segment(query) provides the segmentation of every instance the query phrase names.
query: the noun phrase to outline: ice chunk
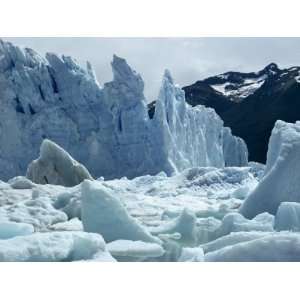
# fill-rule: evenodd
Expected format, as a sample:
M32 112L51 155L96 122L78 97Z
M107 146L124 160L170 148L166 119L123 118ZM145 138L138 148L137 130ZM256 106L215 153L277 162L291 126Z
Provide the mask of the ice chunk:
M300 231L300 203L290 202L282 202L279 207L276 214L275 219L275 229L280 231L283 230Z
M109 188L105 187L99 182L94 182L86 180L82 183L82 220L85 232L96 232L101 234L108 243L115 240L125 239L135 241L139 240L141 241L153 243L160 243L159 239L154 237L136 220L129 215L125 207Z
M229 213L223 218L221 226L215 231L215 235L216 237L220 237L228 234L232 232L245 231L273 231L273 226L274 216L269 215L269 213L267 217L264 213L263 217L257 215L258 219L249 220L243 217L241 214L237 213Z
M198 247L194 248L182 248L181 254L178 260L180 262L203 262L204 260L204 253L202 248Z
M107 244L107 249L112 255L114 257L119 261L133 261L131 260L137 261L137 260L141 261L150 258L154 258L162 256L165 252L163 248L159 245L155 243L150 243L139 241L121 240L117 240Z
M88 260L101 253L106 252L105 243L101 235L97 234L81 232L53 232L51 233L37 233L26 236L21 236L6 240L0 240L0 261L12 261L16 262L27 261L33 262L38 261L52 262L59 261Z
M24 223L8 222L0 222L0 239L7 239L12 238L16 236L23 236L28 235L34 233L34 228L32 225Z
M87 169L82 165L73 159L67 152L57 145L49 140L45 139L41 146L40 153L40 157L32 162L28 167L26 176L34 182L41 184L54 184L66 186L74 186L80 183L85 179L92 179L92 178Z
M218 250L225 247L234 245L243 242L249 241L263 237L270 234L268 233L270 232L252 231L250 232L232 232L229 234L221 237L208 243L201 245L201 246L205 253L213 251Z
M216 251L210 252L205 255L205 261L220 261L224 262L228 261L237 262L277 262L300 261L300 234L296 233L283 232L281 233L272 233L264 237L256 239L251 241L238 243L232 246L228 246Z
M267 156L267 162L264 176L257 187L248 197L240 208L241 213L248 218L252 218L256 215L263 212L268 212L275 215L278 208L281 202L296 202L300 201L300 185L299 187L300 176L300 121L293 124L281 121L277 121L272 131Z
M197 237L196 218L195 214L187 209L183 209L183 210L179 216L175 219L167 223L162 225L157 228L154 228L150 231L154 234L164 234L179 233L181 238L180 237L180 242L186 244L192 245L196 243L197 241Z
M214 239L215 237L215 231L220 227L221 223L221 221L213 217L209 217L207 218L198 218L197 221L197 239L198 243L203 244L201 243L206 243Z
M12 188L17 189L30 189L36 186L35 185L32 181L23 176L18 176L9 180L8 182Z

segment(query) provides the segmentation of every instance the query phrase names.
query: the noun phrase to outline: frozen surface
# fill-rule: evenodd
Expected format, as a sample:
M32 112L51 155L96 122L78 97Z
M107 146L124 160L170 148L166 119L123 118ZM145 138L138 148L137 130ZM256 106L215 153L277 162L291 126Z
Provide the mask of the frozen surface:
M238 243L234 245L225 247L219 250L207 253L205 256L205 261L233 261L240 262L253 261L259 262L296 261L300 261L300 235L298 234L287 232L283 232L281 233L276 233L270 234L264 237L245 242Z
M290 202L282 202L279 207L276 214L275 219L275 229L281 231L281 230L300 231L300 203Z
M52 233L37 233L27 236L23 236L5 240L0 240L0 261L44 261L51 262L64 261L85 260L92 259L96 254L100 255L101 253L106 252L104 239L100 235L96 234L80 232L56 232Z
M54 143L49 140L45 139L42 143L40 151L40 157L29 164L26 176L31 180L36 183L43 184L53 184L67 186L74 186L79 184L85 179L92 179L91 175L85 167L76 161L63 149Z
M100 87L90 62L85 69L70 57L47 53L45 59L31 49L23 49L0 40L0 94L1 112L0 125L1 129L0 136L1 151L0 156L0 179L5 180L20 175L25 175L28 164L38 156L39 149L44 139L49 139L67 151L76 160L83 164L89 170L93 177L103 176L107 179L126 177L131 178L142 175L156 174L163 170L169 175L189 167L204 166L222 167L232 165L245 165L247 161L247 148L242 140L233 136L228 129L224 129L222 121L214 110L199 106L193 108L186 104L184 93L173 81L169 72L165 72L159 94L153 119L149 118L147 104L144 94L144 83L140 75L130 67L124 59L114 56L112 63L113 80ZM69 177L65 174L56 174L57 159L63 158L63 152L47 143L41 148L55 155L55 159L47 160L47 174L51 173L51 183L61 183ZM38 182L44 182L43 170L35 164L30 168L35 170L37 174L31 173ZM69 166L64 172L70 172ZM70 159L64 160L66 164Z
M269 144L266 167L264 175L258 186L256 188L248 197L243 204L240 211L246 218L251 218L260 213L264 212L268 212L275 215L278 208L281 202L296 202L300 201L300 125L300 121L293 124L281 121L277 121L272 132Z

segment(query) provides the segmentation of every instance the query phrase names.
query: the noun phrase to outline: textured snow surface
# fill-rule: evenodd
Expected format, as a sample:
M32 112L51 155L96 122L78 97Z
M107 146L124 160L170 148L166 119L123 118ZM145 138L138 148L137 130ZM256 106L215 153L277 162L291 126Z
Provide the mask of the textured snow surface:
M300 121L293 124L281 121L277 121L272 131L269 143L265 173L261 181L255 190L250 194L241 207L240 211L246 218L252 218L256 215L263 212L268 212L275 215L278 208L281 202L300 202L300 196Z
M129 178L147 174L156 174L161 171L171 174L184 169L197 166L211 166L220 167L234 165L239 166L247 164L247 148L244 142L230 133L214 110L199 106L193 108L186 104L184 93L173 81L168 70L164 74L153 120L148 117L147 102L143 94L144 83L140 75L131 68L124 59L114 56L112 63L113 80L100 88L90 62L85 69L79 66L75 60L70 57L47 53L45 59L31 49L23 49L0 40L0 100L1 104L0 121L0 142L1 146L0 159L0 179L6 180L18 175L25 175L28 164L38 157L39 149L44 139L49 139L67 151L76 160L84 165L94 177L103 176L107 179L125 176ZM47 142L42 145L41 156L29 169L29 178L38 183L46 182L73 185L79 182L77 177L71 182L69 175L75 164L79 178L86 172L58 148ZM63 158L66 169L56 170Z

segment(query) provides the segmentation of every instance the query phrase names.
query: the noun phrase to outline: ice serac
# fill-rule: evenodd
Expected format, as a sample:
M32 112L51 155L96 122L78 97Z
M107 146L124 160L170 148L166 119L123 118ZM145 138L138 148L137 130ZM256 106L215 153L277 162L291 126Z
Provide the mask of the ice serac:
M40 153L40 157L32 162L28 167L26 176L31 180L36 183L41 184L53 184L67 186L74 186L82 182L83 180L88 179L92 180L91 176L87 169L82 165L76 161L65 151L60 147L54 143L49 140L45 139L41 146Z
M170 73L166 70L156 105L156 110L152 119L148 116L147 102L144 96L144 83L140 75L131 68L124 59L114 55L112 63L113 80L100 87L90 62L85 69L70 57L47 53L45 59L30 49L22 49L6 42L0 41L0 101L1 105L0 120L0 179L4 180L24 174L29 163L38 156L39 148L44 139L48 139L59 145L78 161L85 165L94 178L102 176L107 179L126 177L131 178L147 174L153 175L163 171L169 175L189 167L206 166L218 167L236 165L244 165L247 160L246 147L240 139L233 137L229 130L223 128L223 123L214 110L199 106L192 108L185 101L184 92L174 83Z
M300 121L294 124L281 121L277 121L274 127L270 138L267 156L267 162L265 172L263 177L256 189L250 194L241 207L240 212L249 219L262 212L268 212L275 215L278 208L281 202L300 202L300 188L299 184L300 178Z

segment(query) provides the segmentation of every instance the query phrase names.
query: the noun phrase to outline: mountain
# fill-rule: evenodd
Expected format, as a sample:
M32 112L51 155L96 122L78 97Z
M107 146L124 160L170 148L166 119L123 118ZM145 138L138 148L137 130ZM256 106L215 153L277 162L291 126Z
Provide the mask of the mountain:
M206 166L243 165L247 164L247 148L242 140L233 136L228 128L224 128L222 120L213 110L200 106L193 108L186 103L183 90L176 86L169 72L164 74L155 113L150 119L144 94L144 82L140 75L129 66L125 59L114 55L112 63L113 80L100 87L90 62L83 68L72 57L50 53L43 57L30 48L23 49L0 40L0 179L5 180L17 175L24 175L28 164L38 156L40 145L44 139L49 139L67 151L76 160L85 165L93 177L118 178L125 176L129 178L147 174L156 174L163 171L168 175L189 167ZM54 173L59 171L53 168Z
M194 106L199 104L214 108L217 113L223 120L225 125L231 128L233 134L242 138L246 143L248 147L250 160L265 163L268 143L272 129L277 120L281 120L289 122L294 122L300 119L300 67L293 67L285 69L280 69L275 63L271 63L259 72L246 73L236 72L229 72L202 80L183 88L185 92L187 102Z

